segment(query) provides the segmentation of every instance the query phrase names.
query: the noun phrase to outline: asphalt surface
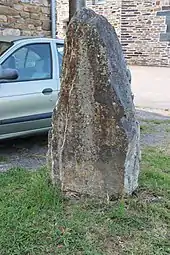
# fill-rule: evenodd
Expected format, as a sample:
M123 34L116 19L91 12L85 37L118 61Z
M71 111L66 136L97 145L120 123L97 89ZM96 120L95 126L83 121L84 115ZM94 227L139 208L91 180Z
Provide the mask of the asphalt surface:
M135 105L140 107L160 109L170 109L170 68L158 67L152 67L134 66L130 66L130 68L132 75L132 90L134 94L135 98Z

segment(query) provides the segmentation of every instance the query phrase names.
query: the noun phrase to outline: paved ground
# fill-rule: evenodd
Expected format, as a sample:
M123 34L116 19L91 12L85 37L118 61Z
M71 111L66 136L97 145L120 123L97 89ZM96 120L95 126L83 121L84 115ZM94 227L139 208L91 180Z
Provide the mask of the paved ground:
M143 67L131 66L130 69L132 73L132 89L135 96L135 103L137 106L144 107L152 108L165 109L170 109L170 68L150 67Z
M165 150L170 152L170 72L168 68L135 67L131 67L133 80L132 89L135 95L135 102L137 106L141 106L137 110L137 116L140 121L141 125L141 142L142 148L146 146L158 146L167 149ZM36 169L46 164L47 140L47 135L42 136L38 136L25 139L18 139L0 143L0 172L5 171L12 167L23 167L29 169Z

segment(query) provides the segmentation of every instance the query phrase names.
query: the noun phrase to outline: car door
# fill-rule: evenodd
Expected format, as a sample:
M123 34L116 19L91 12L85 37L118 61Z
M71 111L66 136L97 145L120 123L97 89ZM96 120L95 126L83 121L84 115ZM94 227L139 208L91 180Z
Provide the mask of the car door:
M0 83L0 136L4 136L18 133L35 131L38 130L44 130L49 128L51 124L51 120L52 110L55 104L56 100L55 85L57 89L56 79L55 81L53 75L52 49L51 43L29 43L16 50L2 63L2 68L12 68L17 69L19 76L16 81L8 81Z

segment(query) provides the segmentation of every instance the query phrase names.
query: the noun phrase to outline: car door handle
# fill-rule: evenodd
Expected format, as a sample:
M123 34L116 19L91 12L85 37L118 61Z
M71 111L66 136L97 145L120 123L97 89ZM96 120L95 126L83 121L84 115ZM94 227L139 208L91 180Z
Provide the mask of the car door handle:
M41 92L45 95L47 95L52 93L54 91L50 88L46 88Z

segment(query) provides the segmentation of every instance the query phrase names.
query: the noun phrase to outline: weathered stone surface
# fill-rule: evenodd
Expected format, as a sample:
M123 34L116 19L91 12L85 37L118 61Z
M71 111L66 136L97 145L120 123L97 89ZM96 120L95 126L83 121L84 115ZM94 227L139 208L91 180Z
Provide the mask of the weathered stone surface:
M42 25L42 29L45 30L49 31L51 26L50 21L51 20L43 20Z
M32 24L36 27L42 25L42 21L40 19L36 20L38 19L34 19L34 20L30 18L31 19L26 19L27 24Z
M7 22L7 17L4 15L0 15L0 22Z
M72 20L68 29L65 45L65 53L63 67L63 75L61 87L61 93L58 104L54 110L52 124L52 132L49 136L48 164L51 166L53 182L60 184L63 192L67 194L89 195L104 198L110 198L121 195L125 192L130 194L138 187L139 159L139 127L135 117L135 110L131 95L131 91L127 76L126 66L121 47L114 29L105 18L88 9L82 9Z
M31 19L35 20L39 20L39 15L36 13L31 13L30 16Z
M4 36L11 35L20 36L20 30L18 29L7 28L3 30L2 33Z
M10 34L32 35L49 36L51 33L51 28L49 24L46 23L50 23L50 17L48 16L50 13L50 2L47 1L49 0L30 0L32 1L26 0L1 0L0 3L0 34ZM43 22L45 19L45 25ZM17 29L18 30L13 30L13 29ZM5 30L8 29L8 31Z
M50 8L46 7L42 7L42 9L41 7L42 13L46 14L50 14Z
M10 7L6 6L4 6L0 4L0 15L12 15L14 16L18 15L18 11Z
M29 18L31 14L28 12L23 12L23 10L20 14L21 17L25 18ZM31 19L33 19L32 16Z
M23 9L23 5L18 4L14 4L13 7L15 9L19 11L22 11Z
M24 11L26 11L32 13L40 13L40 9L41 10L39 6L27 5L24 6Z

